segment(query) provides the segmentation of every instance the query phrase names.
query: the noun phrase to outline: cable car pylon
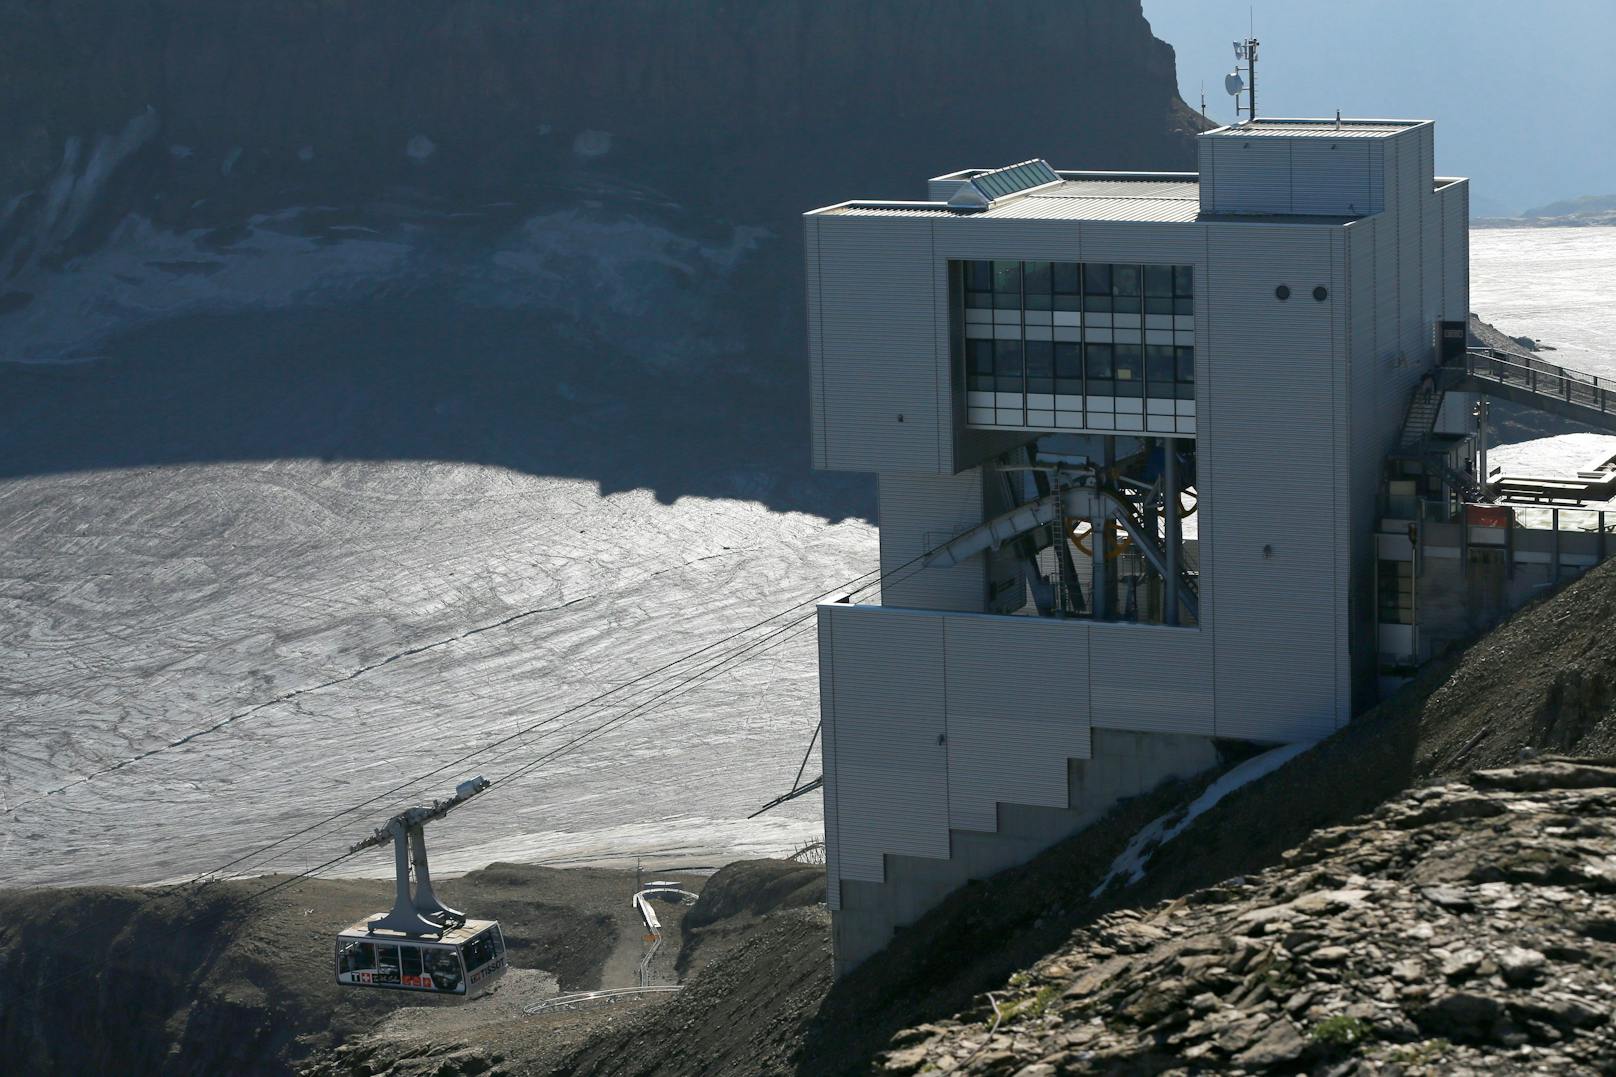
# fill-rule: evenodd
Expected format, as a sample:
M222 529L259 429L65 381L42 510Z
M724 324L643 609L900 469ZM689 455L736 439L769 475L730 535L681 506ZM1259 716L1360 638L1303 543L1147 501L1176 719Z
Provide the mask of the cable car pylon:
M469 920L464 914L443 904L433 890L424 837L424 824L441 817L493 785L481 775L457 785L454 796L396 814L368 837L350 847L349 855L392 842L395 852L396 889L393 910L360 921L337 936L337 981L346 986L375 987L464 995L486 990L506 969L505 945L498 921Z
M350 847L350 854L392 842L395 847L396 894L394 906L388 914L369 923L369 929L394 931L413 936L440 934L444 929L462 926L466 921L465 915L443 904L433 890L424 836L424 824L442 817L492 785L486 778L479 776L458 784L454 796L434 801L430 807L417 806L395 816L370 836ZM413 894L411 884L412 858L415 878Z

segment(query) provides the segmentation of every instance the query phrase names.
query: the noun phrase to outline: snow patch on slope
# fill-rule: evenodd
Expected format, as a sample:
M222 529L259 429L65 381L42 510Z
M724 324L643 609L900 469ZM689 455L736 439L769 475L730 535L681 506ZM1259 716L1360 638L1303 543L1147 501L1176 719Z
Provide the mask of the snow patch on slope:
M1184 809L1168 813L1156 819L1139 831L1113 863L1105 878L1090 894L1091 899L1097 897L1119 879L1124 886L1135 884L1143 878L1150 859L1156 849L1172 840L1198 818L1234 791L1274 771L1313 746L1311 741L1279 747L1247 760L1225 772Z

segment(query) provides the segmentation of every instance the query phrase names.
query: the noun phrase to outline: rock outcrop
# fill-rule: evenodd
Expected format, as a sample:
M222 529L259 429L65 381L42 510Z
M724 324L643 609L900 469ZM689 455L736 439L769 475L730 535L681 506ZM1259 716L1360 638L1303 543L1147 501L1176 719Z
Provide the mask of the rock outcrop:
M1471 774L1470 780L1414 790L1353 825L1321 829L1286 856L1284 865L1149 908L1112 912L959 1017L899 1033L882 1063L889 1073L948 1072L1049 1077L1058 1074L1193 1072L1374 1074L1389 1073L1610 1072L1616 1065L1616 977L1616 764L1549 759Z
M321 0L268 4L189 0L5 0L0 86L8 105L0 120L0 241L18 248L15 264L62 250L64 218L52 192L75 198L83 210L70 233L138 210L172 226L216 225L257 211L316 200L331 205L407 186L474 198L516 198L577 169L619 177L626 198L647 189L754 223L845 196L915 197L926 177L942 170L1047 156L1068 167L1193 168L1192 132L1202 121L1177 98L1171 48L1152 37L1137 0L1098 0L1080 5L942 0L869 4L853 0L676 3L669 0L605 0L588 4L513 4L492 0Z

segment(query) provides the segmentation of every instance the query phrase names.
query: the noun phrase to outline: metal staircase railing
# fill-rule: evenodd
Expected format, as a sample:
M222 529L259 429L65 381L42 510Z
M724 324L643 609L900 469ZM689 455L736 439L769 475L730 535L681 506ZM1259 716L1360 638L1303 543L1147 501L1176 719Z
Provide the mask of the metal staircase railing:
M1440 411L1442 398L1440 391L1421 387L1411 396L1406 413L1399 444L1400 448L1406 450L1417 450L1431 437L1437 415Z

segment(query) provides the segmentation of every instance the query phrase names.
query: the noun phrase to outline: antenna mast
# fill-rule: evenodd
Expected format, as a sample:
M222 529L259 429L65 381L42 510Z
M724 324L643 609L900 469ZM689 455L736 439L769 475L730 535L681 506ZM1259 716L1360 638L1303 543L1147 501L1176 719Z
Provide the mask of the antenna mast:
M1247 96L1246 113L1247 120L1253 120L1257 117L1256 104L1256 82L1255 71L1257 63L1259 42L1254 36L1240 41L1233 42L1237 65L1235 75L1238 76L1238 61L1245 60L1247 67L1247 78L1244 90ZM1237 120L1240 114L1239 91L1234 91Z

